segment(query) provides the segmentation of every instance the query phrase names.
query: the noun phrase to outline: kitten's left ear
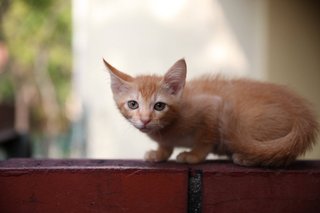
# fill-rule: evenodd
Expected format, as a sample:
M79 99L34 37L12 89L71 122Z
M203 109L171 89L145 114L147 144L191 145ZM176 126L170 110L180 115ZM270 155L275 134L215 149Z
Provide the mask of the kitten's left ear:
M164 77L163 82L165 87L169 92L170 94L175 95L179 95L181 94L185 84L186 76L187 69L185 60L184 59L180 59L168 70Z
M111 87L114 94L115 95L119 94L119 93L128 91L130 88L130 82L132 82L134 78L118 70L111 65L104 59L103 60L103 61L106 67L109 71L111 78Z

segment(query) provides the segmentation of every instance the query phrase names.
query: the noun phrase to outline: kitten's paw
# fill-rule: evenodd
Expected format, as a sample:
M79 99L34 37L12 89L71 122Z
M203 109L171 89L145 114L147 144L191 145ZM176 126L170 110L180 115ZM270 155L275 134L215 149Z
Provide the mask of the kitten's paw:
M170 157L168 156L164 153L159 151L153 150L149 150L151 151L146 152L144 156L145 161L152 162L160 162L165 161Z
M256 163L249 160L248 160L240 154L233 154L232 157L233 162L236 164L243 166L254 166Z
M202 158L195 154L190 152L183 152L179 154L176 159L177 161L177 162L181 163L185 163L194 164L199 163L203 161L203 158Z

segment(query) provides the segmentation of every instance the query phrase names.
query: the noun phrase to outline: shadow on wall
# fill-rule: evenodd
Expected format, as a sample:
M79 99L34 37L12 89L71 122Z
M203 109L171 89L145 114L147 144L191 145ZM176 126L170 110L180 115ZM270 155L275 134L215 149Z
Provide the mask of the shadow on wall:
M315 0L306 1L292 0L284 0L280 1L274 0L268 1L268 34L267 71L267 78L271 81L287 85L299 93L313 104L316 110L319 122L320 120L320 97L319 93L320 89L320 16L319 10L320 6L320 2ZM320 137L318 137L318 142L312 152L307 153L306 159L320 159Z

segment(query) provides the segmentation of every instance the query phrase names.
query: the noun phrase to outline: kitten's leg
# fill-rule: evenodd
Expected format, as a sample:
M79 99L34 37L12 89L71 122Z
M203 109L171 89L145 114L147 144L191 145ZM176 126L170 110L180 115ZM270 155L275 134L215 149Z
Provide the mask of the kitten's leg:
M180 153L177 157L177 162L184 163L188 163L192 164L199 163L205 161L206 158L208 154L212 151L212 146L214 146L210 143L198 143L200 144L196 144L196 146L189 152L184 152Z
M145 153L144 159L149 162L159 162L168 160L171 155L173 151L173 147L169 146L160 145L160 143L157 150L151 150Z

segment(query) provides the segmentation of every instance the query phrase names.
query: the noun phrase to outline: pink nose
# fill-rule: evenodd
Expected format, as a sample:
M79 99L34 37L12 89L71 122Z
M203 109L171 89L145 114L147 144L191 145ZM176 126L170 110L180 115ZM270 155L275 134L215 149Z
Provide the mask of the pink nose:
M148 125L146 124L150 123L151 119L141 119L141 121L144 125Z

